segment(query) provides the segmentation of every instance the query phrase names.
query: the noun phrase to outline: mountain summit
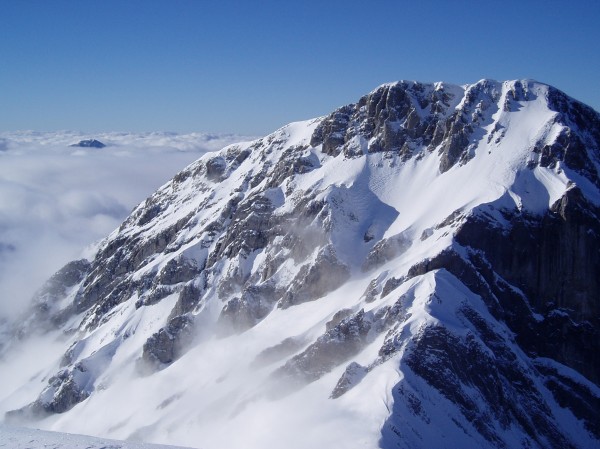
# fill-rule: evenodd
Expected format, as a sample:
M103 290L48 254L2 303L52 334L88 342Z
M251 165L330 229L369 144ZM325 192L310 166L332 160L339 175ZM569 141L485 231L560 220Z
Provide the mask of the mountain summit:
M94 139L85 139L87 140L82 140L77 143L70 145L72 147L95 148L104 148L106 145L98 140Z
M120 227L98 245L91 259L71 262L50 279L35 298L33 310L15 332L19 335L38 333L57 342L63 353L0 403L7 420L49 429L201 447L337 447L428 448L481 447L590 448L600 444L600 114L549 85L527 80L499 82L486 80L465 86L402 81L382 86L325 117L291 124L259 140L229 146L188 166L133 211Z

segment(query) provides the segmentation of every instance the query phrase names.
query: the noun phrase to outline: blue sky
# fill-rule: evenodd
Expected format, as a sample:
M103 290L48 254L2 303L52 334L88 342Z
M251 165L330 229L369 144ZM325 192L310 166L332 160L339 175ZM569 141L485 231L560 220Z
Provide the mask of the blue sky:
M551 1L376 1L306 1L78 0L8 0L0 3L0 131L73 129L86 132L119 131L235 132L254 135L267 133L288 122L324 115L338 106L355 101L381 83L402 79L471 83L483 78L503 79L532 78L552 84L600 111L600 1Z

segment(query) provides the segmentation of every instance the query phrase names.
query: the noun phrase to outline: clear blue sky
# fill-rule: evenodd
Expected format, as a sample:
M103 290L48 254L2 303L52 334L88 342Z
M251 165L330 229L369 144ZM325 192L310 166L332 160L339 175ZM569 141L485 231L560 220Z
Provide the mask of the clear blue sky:
M167 130L182 132L201 131L265 134L288 122L324 115L336 107L354 101L381 83L402 79L471 83L483 78L505 79L532 78L552 84L600 111L600 0L544 1L466 1L456 0L371 1L169 0L5 0L0 2L0 131L20 130L142 131Z

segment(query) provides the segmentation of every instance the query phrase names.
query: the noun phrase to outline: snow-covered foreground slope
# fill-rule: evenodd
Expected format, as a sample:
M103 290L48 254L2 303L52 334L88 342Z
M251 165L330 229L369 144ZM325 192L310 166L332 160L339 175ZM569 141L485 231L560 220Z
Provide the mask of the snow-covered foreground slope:
M100 243L91 259L72 262L54 276L37 295L34 308L15 330L18 335L43 334L7 345L4 357L8 381L0 388L0 410L7 412L5 420L56 430L207 448L236 447L406 447L596 447L600 437L599 339L600 249L600 121L599 114L551 87L531 81L482 82L469 86L401 82L383 86L326 117L289 125L262 139L225 148L190 165L134 210L121 226ZM34 353L41 363L30 363Z
M7 427L0 425L0 448L13 449L46 449L50 448L55 449L184 449L173 446L157 445L145 443L125 442L121 441L101 439L88 436L51 432L34 429Z

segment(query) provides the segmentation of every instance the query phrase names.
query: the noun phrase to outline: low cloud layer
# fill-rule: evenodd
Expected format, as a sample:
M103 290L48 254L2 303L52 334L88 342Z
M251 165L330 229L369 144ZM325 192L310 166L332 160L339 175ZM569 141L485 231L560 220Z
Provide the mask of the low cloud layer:
M87 135L71 132L48 133L28 132L0 133L0 315L13 315L21 310L41 284L65 263L84 254L85 247L104 237L120 224L136 204L144 199L183 168L206 152L217 150L226 145L250 138L233 135L154 133L140 134L114 133ZM101 149L69 146L82 140L91 138L97 139L108 145Z

